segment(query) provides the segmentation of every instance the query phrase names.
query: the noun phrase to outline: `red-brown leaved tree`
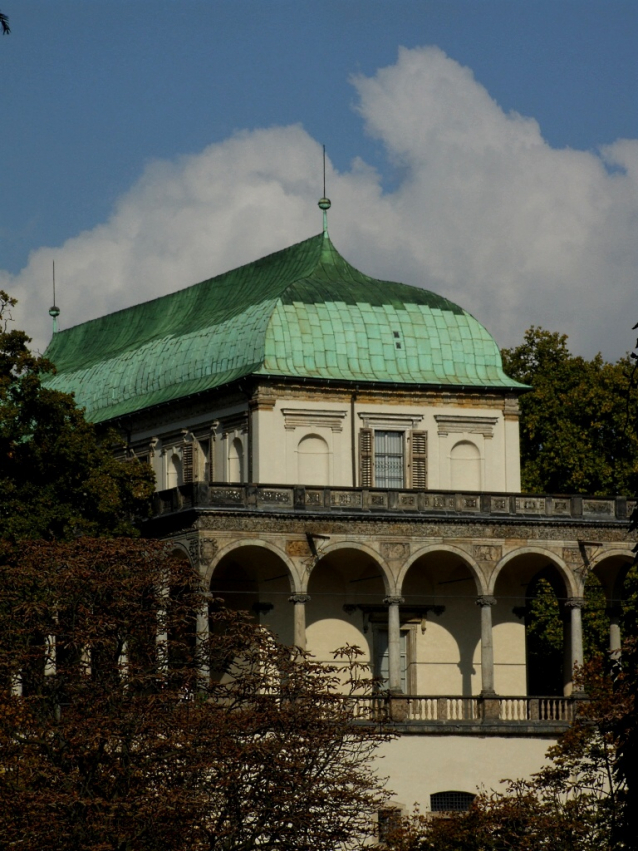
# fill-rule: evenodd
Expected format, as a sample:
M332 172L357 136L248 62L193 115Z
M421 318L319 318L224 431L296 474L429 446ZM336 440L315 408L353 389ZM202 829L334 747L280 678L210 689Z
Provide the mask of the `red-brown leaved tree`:
M0 847L26 851L86 849L93 851L267 850L308 851L358 848L371 833L373 816L387 797L370 764L383 731L355 721L349 703L340 696L338 670L319 665L277 642L269 632L203 597L187 564L169 557L164 546L155 542L82 538L70 543L28 542L0 557ZM208 606L210 630L206 638L201 612Z

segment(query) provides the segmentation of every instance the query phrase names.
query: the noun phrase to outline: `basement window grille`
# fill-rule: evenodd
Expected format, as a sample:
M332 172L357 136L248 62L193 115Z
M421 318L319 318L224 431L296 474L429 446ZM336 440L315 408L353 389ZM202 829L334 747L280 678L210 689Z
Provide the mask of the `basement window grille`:
M459 791L445 791L430 795L430 808L432 813L453 812L464 812L469 810L475 797L475 794Z

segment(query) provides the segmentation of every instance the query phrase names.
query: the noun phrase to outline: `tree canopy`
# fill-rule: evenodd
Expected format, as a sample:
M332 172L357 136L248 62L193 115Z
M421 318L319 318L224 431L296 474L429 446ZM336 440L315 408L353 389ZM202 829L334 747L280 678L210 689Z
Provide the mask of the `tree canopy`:
M0 569L0 846L34 851L46 848L52 851L181 851L332 851L360 847L370 837L376 812L386 798L382 785L371 768L372 754L385 735L370 724L356 723L350 702L341 695L342 667L321 665L277 642L271 633L201 595L187 559L175 559L158 542L83 538L68 543L26 542ZM342 651L355 663L354 650Z
M136 461L122 462L113 457L113 441L119 439L114 435L99 435L92 423L88 423L70 395L46 388L42 380L56 370L52 363L30 351L28 338L24 332L9 328L10 312L16 301L0 290L0 539L12 541L28 538L65 539L81 534L100 535L136 534L136 518L149 515L154 478L149 467Z
M638 434L635 428L638 400L638 392L630 384L630 361L625 358L613 364L605 362L599 353L591 361L571 354L567 345L567 336L533 327L526 332L523 345L502 351L504 369L508 375L531 386L532 390L521 397L521 463L522 487L524 491L551 493L583 493L593 495L635 494L638 487Z

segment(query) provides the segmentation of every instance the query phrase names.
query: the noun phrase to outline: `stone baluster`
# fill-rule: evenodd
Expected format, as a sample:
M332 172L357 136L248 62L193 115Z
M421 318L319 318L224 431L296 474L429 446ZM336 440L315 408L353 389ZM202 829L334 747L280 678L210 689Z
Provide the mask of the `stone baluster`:
M400 605L404 602L404 598L400 596L389 596L384 599L384 603L388 606L388 667L389 691L396 693L401 693L401 646L400 623Z
M482 682L481 694L487 696L495 694L494 681L493 631L492 628L492 618L491 609L497 602L495 597L487 595L480 595L476 601L477 605L481 608L481 684Z
M303 594L295 594L289 597L289 601L294 604L294 645L301 650L306 650L306 625L305 604L311 600L310 596Z

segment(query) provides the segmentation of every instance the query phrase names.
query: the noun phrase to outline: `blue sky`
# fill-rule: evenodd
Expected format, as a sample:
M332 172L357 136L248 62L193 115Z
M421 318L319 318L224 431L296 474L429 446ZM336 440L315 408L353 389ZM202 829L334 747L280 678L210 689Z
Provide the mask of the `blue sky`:
M337 246L352 260L368 261L365 270L441 290L474 312L504 344L516 343L527 325L560 322L582 352L618 356L634 342L614 327L631 303L628 268L618 268L618 257L627 252L636 183L628 177L635 154L633 146L620 157L600 157L601 150L621 139L638 141L638 3L617 1L559 0L393 0L293 0L124 0L1 0L0 9L9 15L13 34L0 40L1 105L0 250L0 284L16 291L23 303L23 322L39 343L47 335L38 313L52 255L59 270L63 312L71 322L182 286L305 236L297 227L286 240L286 216L298 221L296 201L308 197L307 236L316 231L314 201L321 188L320 161L309 141L327 146L334 191L359 200L331 230ZM460 265L452 238L448 261L435 232L429 256L418 254L418 232L403 246L401 215L448 216L446 234L458 227L457 243L477 231L485 188L486 161L459 150L458 158L427 156L436 146L428 129L418 153L412 141L441 103L454 102L461 116L465 97L483 105L496 123L484 140L503 159L515 112L536 123L547 161L534 184L519 187L533 207L538 185L551 185L554 175L584 168L569 186L589 185L587 198L606 198L588 216L588 232L610 231L597 255L613 258L595 273L618 281L618 297L575 308L573 302L594 292L595 279L578 291L579 270L592 267L590 258L575 253L592 238L569 231L562 240L573 254L573 266L546 283L542 265L517 285L516 270L531 267L523 255L525 239L552 258L546 239L528 232L536 220L531 214L509 238L510 245L521 239L521 251L512 251L509 272L497 247L498 261L478 256ZM67 262L83 238L84 252L99 255L100 242L118 212L135 201L139 222L146 221L143 203L167 205L167 181L179 186L185 211L202 207L202 222L226 210L237 231L210 237L210 261L205 257L205 234L194 247L191 234L166 220L157 224L174 238L170 280L163 280L152 240L136 222L125 235L142 240L113 271L106 263ZM225 153L223 186L204 200L183 194L187 175L203 152ZM279 219L267 234L254 221L262 208L258 202L250 216L238 216L258 188L260 143L276 209L264 215ZM270 155L273 145L285 148L296 167L309 171L302 189ZM449 212L463 203L464 191L448 197L443 173L455 178L467 163L468 211ZM271 133L252 138L251 164L234 173L233 143L262 130ZM394 243L375 232L369 193L375 189L383 235L397 228ZM426 105L418 93L439 67L441 85ZM490 275L499 277L505 297L496 314ZM421 81L399 114L392 112L417 75ZM551 213L563 199L544 197L546 233ZM367 99L353 80L378 82ZM381 86L380 70L398 68L396 79ZM499 194L494 193L493 237L497 244ZM547 299L564 288L564 303L549 310ZM497 168L488 187L512 180ZM539 278L538 311L528 290ZM179 261L178 256L202 252L201 262ZM457 125L453 113L440 114L448 130ZM411 113L430 109L415 129ZM482 97L482 90L503 114L502 121ZM302 135L276 133L300 124ZM398 60L401 46L417 64ZM587 200L573 200L575 219ZM437 47L443 53L418 53L424 47ZM611 182L592 172L603 167ZM574 152L560 161L549 154ZM405 123L403 138L392 131ZM457 93L446 99L446 84ZM156 289L141 281L156 278ZM181 211L170 207L176 224ZM215 169L203 179L218 180ZM472 137L472 123L461 131Z

